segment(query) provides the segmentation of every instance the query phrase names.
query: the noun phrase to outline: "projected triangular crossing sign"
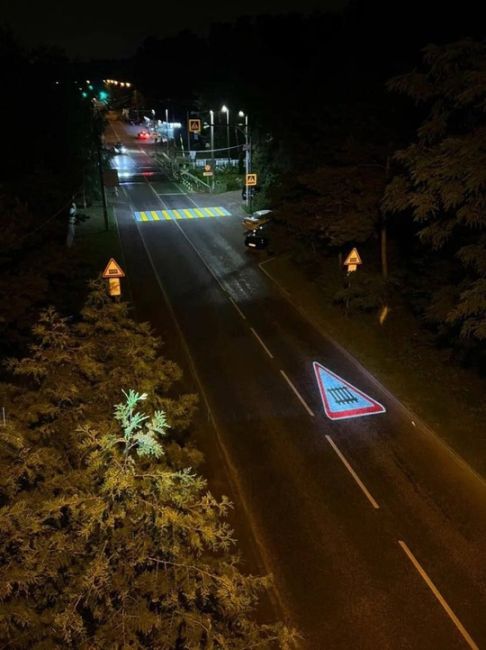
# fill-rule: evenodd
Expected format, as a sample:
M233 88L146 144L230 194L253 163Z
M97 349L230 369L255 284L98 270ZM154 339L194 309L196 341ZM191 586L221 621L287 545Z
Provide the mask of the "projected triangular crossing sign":
M335 420L353 418L386 412L385 407L381 404L355 387L351 384L317 362L313 362L314 369L322 400L325 412L328 418Z

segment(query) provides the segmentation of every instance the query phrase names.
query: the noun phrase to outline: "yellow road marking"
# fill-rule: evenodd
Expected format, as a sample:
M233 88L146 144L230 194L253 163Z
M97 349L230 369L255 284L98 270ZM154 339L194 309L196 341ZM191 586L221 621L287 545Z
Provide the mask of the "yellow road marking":
M160 219L160 218L157 213L157 211L151 211L151 215L152 215L154 221L159 221Z
M226 213L221 209L221 208L217 207L213 209L217 212L217 214L221 216L225 216Z
M201 218L205 218L206 215L200 210L198 208L194 208L194 212Z
M213 217L216 216L215 213L214 215L210 208L203 208L209 216Z
M162 210L162 214L166 220L171 220L171 217L168 211L166 210Z
M145 212L143 211L140 212L140 213L142 221L147 221L149 220Z
M183 209L184 214L189 218L192 219L194 218L194 216L189 209Z
M176 217L177 219L181 219L183 218L178 211L179 210L173 209L172 211Z

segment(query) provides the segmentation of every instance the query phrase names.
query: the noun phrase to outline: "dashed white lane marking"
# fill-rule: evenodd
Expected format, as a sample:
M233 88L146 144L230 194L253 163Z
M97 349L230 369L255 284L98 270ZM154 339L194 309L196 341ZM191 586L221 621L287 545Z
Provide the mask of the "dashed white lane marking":
M233 305L239 314L242 318L242 319L246 320L246 317L239 307L237 303L235 302L231 296L228 296L228 297L230 301Z
M361 489L371 504L374 509L379 509L379 505L371 494L366 487L350 464L329 435L326 435L325 437L355 481Z
M272 354L266 345L258 334L255 330L255 329L251 327L250 329L265 351L270 358L272 359L274 358Z
M431 579L420 564L408 546L404 541L399 540L398 543L422 578L434 595L449 617L453 622L468 645L473 650L479 650L479 646L474 641L439 591Z
M313 412L302 397L297 389L288 377L285 372L281 369L280 372L292 390L304 407L310 416L314 417L314 413Z

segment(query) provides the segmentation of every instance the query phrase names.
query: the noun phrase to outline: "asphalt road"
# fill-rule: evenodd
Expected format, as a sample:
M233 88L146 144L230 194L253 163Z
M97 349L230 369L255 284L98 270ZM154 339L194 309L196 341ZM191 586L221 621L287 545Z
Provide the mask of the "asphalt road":
M196 208L196 203L175 184L162 176L147 154L151 145L141 145L118 122L110 138L126 140L130 150L127 156L117 156L116 164L125 181L114 204L132 296L155 324L163 309L174 316L214 421L206 449L215 449L243 504L241 516L248 521L262 565L274 575L279 609L302 634L304 649L450 649L486 647L486 486L428 431L412 421L408 412L378 383L335 344L322 336L280 293L258 265L266 258L245 250L240 219L231 217L136 222L134 211ZM386 406L387 413L333 422L325 416L312 365L316 360ZM216 194L198 205L220 205Z

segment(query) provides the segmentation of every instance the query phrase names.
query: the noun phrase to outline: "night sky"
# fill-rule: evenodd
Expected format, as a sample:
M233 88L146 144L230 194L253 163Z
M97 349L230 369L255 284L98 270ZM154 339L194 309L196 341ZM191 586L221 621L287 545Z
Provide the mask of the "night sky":
M89 0L74 3L58 0L47 0L34 3L28 9L23 2L10 2L3 10L3 21L10 26L25 45L29 47L42 43L59 46L71 56L86 58L115 58L131 55L142 40L149 35L170 36L185 28L203 33L211 23L231 20L243 14L282 13L290 11L304 11L338 9L346 4L344 0L247 0L243 2L231 2L227 0L212 0L208 2L176 2L150 1L127 3L104 2ZM129 11L123 6L130 6Z

